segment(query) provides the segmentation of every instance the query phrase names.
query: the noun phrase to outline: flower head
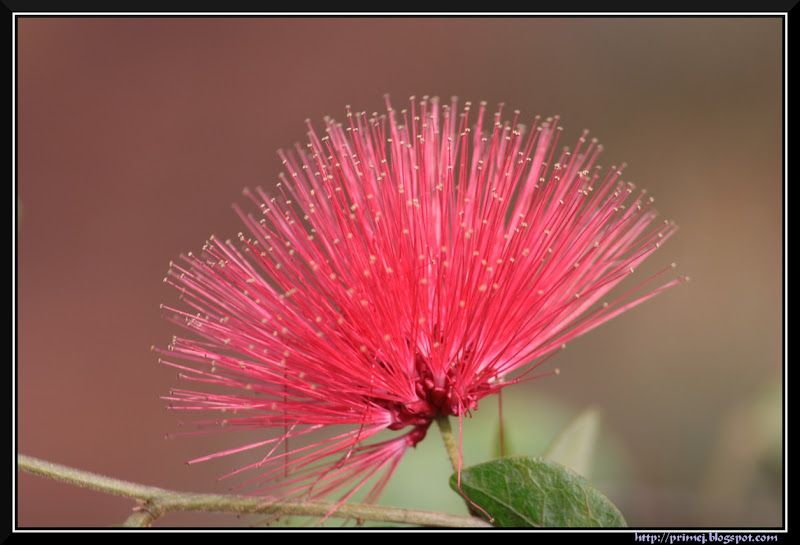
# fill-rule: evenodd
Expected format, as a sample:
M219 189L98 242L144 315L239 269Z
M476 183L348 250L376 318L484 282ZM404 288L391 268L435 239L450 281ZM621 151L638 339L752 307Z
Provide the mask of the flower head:
M533 371L566 343L682 280L678 279L652 287L653 276L631 291L607 299L611 291L677 229L671 222L659 221L645 193L620 180L621 167L604 171L594 165L602 147L584 133L572 151L557 149L559 118L535 119L530 129L503 118L502 106L492 117L482 103L474 113L469 102L459 113L455 99L449 106L429 98L412 100L408 110L394 111L387 98L385 115L347 112L346 124L326 119L322 138L309 126L309 144L280 155L287 171L274 191L244 191L256 207L252 213L235 207L246 227L238 242L210 239L200 255L188 254L172 265L165 281L182 291L182 307L166 307L171 318L194 334L176 338L162 359L193 386L171 391L170 408L198 413L222 411L223 417L199 423L236 429L275 430L260 440L194 460L199 461L249 450L259 452L254 462L234 472L249 470L257 493L273 496L302 495L317 499L335 495L343 501L369 481L366 500L376 500L404 452L423 438L431 422L439 415L467 416L483 398L511 384L537 377ZM374 437L381 430L397 430L395 437L377 442ZM306 441L307 433L328 430L324 437Z

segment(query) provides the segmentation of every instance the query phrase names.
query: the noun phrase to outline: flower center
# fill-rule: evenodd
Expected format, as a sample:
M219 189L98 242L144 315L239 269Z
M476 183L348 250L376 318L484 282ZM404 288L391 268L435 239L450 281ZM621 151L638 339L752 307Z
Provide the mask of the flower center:
M477 396L473 393L458 390L464 390L457 387L458 382L455 367L449 367L444 375L435 376L426 358L417 353L415 360L415 391L417 399L407 402L385 402L384 406L393 413L394 422L388 429L397 430L410 425L427 427L438 415L459 415L469 410L477 409Z

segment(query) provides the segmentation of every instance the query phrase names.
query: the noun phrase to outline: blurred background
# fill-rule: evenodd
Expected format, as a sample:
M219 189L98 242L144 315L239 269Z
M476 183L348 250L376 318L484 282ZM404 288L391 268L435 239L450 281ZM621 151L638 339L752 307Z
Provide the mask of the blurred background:
M604 144L603 166L627 162L626 179L648 189L662 215L679 223L680 231L649 260L656 269L674 261L691 280L582 337L546 364L562 373L507 390L505 415L513 452L540 455L561 427L589 406L603 415L599 454L592 478L636 527L774 527L783 524L783 262L782 19L768 18L21 18L17 19L17 288L16 435L18 452L118 478L185 491L224 492L228 486L215 480L231 462L186 467L184 461L225 447L230 435L164 439L178 424L160 397L178 384L175 371L159 365L150 345L166 346L176 329L164 320L158 304L176 301L176 293L162 282L170 261L182 252L199 250L208 236L233 237L242 229L231 207L245 186L272 187L282 167L275 150L305 141L305 118L320 128L323 115L344 120L345 104L366 112L381 111L385 92L402 108L410 95L437 95L521 110L523 119L560 114L565 131L562 142L571 146L585 127ZM124 521L133 502L18 473L17 522L20 527L109 526ZM434 428L425 442L406 456L381 503L464 513L464 503L447 487L448 464ZM497 403L489 398L464 426L466 463L488 460L497 426ZM219 526L260 524L258 519L222 515L172 514L157 521L158 526Z

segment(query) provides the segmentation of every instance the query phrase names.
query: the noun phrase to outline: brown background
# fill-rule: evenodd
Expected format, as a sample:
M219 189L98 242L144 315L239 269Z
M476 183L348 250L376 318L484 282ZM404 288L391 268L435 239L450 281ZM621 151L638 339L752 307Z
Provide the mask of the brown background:
M605 145L603 165L628 161L627 179L649 189L660 211L682 228L653 258L655 266L675 261L692 280L578 340L551 362L562 375L533 382L516 393L519 407L510 417L520 436L536 436L546 443L558 427L589 405L601 409L610 462L598 482L635 526L770 526L782 523L782 226L782 21L777 18L439 18L435 19L117 18L20 18L17 25L18 163L16 427L19 452L121 478L175 489L222 492L220 465L186 467L183 461L224 446L222 436L165 440L178 421L158 398L176 384L175 372L158 364L149 347L167 344L175 329L161 318L160 302L175 302L175 294L161 282L170 261L183 251L198 250L210 233L231 238L241 229L229 203L242 202L242 187L273 184L281 167L275 151L304 139L306 118L343 117L345 104L370 112L381 109L384 92L399 106L412 94L506 103L525 117L560 114L570 146L585 127ZM125 520L132 502L18 474L18 525L23 526L108 526ZM432 451L412 451L402 465L406 473L387 492L386 502L416 505L433 494L417 468L447 464L434 430L424 444ZM256 524L229 516L171 515L158 522L161 526ZM422 502L425 508L464 511L456 496L455 508ZM466 435L484 433L465 422Z

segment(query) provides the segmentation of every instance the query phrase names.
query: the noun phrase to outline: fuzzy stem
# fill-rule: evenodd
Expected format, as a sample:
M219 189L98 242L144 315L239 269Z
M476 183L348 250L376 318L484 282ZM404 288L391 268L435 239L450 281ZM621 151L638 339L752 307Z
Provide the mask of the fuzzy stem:
M454 472L459 472L460 466L459 460L460 458L458 445L450 424L449 417L446 415L441 414L435 418L438 425Z
M459 446L452 430L448 416L441 414L435 418L440 429L443 440L454 471L458 476L458 491L462 496L471 515L477 519L481 517L482 512L490 521L494 520L485 510L475 503L465 494L461 488L460 479L460 473L461 459Z
M503 458L506 456L504 428L503 410L502 395L503 389L498 390L498 404L499 414L498 418L499 422L499 427L500 457Z
M58 481L115 495L139 500L140 504L125 522L123 526L148 526L160 516L171 511L191 511L295 515L321 518L329 514L333 517L410 524L426 526L461 527L491 526L484 521L476 518L402 508L359 504L344 504L333 510L335 504L328 502L282 501L265 504L264 498L230 495L183 493L124 481L76 469L24 455L17 455L17 469Z
M150 502L141 502L141 505L135 508L134 511L122 525L122 527L150 527L151 525L163 512Z

